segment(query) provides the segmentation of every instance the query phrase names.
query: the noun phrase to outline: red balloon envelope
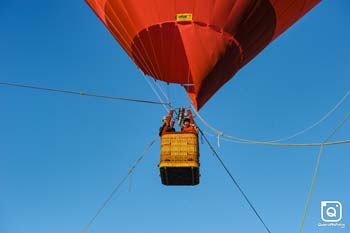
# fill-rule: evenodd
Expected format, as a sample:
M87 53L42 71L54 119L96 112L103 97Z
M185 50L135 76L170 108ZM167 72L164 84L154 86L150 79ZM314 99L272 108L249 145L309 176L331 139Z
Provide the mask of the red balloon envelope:
M169 0L85 0L91 7L120 44L141 70L155 79L171 83L183 84L195 107L199 109L241 68L251 60L271 42L316 5L321 0Z

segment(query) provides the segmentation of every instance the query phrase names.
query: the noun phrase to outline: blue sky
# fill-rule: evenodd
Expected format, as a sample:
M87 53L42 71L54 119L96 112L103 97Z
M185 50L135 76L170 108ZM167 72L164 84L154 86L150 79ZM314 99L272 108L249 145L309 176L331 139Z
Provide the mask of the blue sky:
M0 233L37 233L80 232L128 169L157 134L165 110L159 106L99 99L0 86L0 180L1 188L0 211ZM245 67L207 103L200 113L211 124L230 135L257 140L272 140L288 136L309 126L318 120L332 108L350 88L350 30L349 1L343 0L333 1L327 0L322 2L306 16L275 41ZM158 101L141 73L93 13L83 1L48 1L38 0L26 1L0 1L0 81ZM169 187L161 185L158 174L159 146L158 141L134 173L91 227L89 232L204 232L265 232L263 227L205 144L201 145L201 185L194 187ZM287 148L231 143L222 140L218 152L270 228L272 232L297 232L305 204L319 148ZM350 227L349 144L325 148L303 232L348 232ZM301 143L320 142L326 138L349 110L350 100L346 100L333 115L319 126L290 142ZM343 204L343 221L347 228L316 227L320 221L320 204L321 200L338 200ZM188 99L180 86L164 86L176 106L188 105ZM337 133L332 140L349 139L349 121ZM208 136L212 143L216 145L216 138ZM198 122L199 126L209 132L202 124Z

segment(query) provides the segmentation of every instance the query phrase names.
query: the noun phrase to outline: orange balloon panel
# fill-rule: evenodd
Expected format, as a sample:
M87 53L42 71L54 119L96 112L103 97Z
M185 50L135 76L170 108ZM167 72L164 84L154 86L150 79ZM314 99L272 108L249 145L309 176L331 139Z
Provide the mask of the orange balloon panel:
M273 40L282 33L317 4L321 0L185 0L86 0L91 7L120 44L141 70L155 79L171 83L183 84L197 110L201 108L215 93L222 86L241 68L251 60Z

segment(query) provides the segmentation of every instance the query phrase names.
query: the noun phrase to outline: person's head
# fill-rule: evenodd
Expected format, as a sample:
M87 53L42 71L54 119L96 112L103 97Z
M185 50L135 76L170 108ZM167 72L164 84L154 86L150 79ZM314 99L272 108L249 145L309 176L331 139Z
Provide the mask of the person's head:
M185 127L189 127L190 125L190 119L189 118L185 118L184 121L184 125Z
M164 116L162 119L163 124L164 123L167 123L167 117Z

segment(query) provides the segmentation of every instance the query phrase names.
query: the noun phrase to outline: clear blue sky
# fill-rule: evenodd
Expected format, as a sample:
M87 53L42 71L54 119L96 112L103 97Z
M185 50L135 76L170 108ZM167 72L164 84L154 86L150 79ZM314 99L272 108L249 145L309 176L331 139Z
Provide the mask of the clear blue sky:
M114 101L0 86L0 233L67 233L80 232L130 166L156 135L165 110L159 106ZM328 112L350 88L350 2L346 0L331 1L327 0L322 2L306 16L275 41L243 69L212 98L201 111L201 115L214 126L232 135L257 140L273 140L290 135L311 125ZM37 0L27 1L0 1L0 81L158 101L141 73L108 32L84 1L49 1ZM201 145L201 185L194 187L169 187L161 185L157 165L159 161L159 141L133 174L131 190L128 181L92 226L90 232L156 233L161 232L220 232L259 233L265 230L205 144ZM269 146L236 144L222 141L218 152L273 232L297 232L307 196L319 148L278 148ZM350 232L350 168L349 144L325 148L309 211L303 232ZM316 227L320 221L320 204L321 200L340 200L343 205L343 222L347 225L345 229ZM317 128L291 141L297 143L322 142L350 109L349 98L334 115ZM189 104L183 89L173 85L168 88L175 105ZM350 121L331 140L349 139ZM216 146L216 137L209 138Z

